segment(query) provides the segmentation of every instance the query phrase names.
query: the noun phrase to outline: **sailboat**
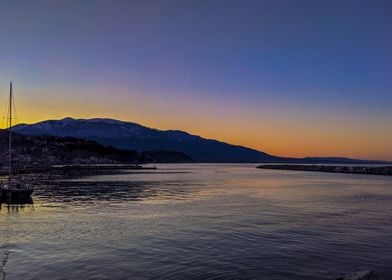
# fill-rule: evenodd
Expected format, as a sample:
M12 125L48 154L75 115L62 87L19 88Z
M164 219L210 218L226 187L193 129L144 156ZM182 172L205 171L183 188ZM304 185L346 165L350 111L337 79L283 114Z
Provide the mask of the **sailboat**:
M14 177L12 173L12 128L13 90L13 85L11 80L10 84L9 99L8 124L9 125L8 130L8 178L0 184L0 199L5 202L10 203L20 203L27 202L31 200L31 195L33 192L33 186L21 178Z

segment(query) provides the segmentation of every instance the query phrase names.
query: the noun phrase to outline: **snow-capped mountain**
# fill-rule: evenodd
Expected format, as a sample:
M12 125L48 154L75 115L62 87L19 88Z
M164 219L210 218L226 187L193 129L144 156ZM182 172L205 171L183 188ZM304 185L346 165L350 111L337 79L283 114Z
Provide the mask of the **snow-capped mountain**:
M14 126L13 131L27 135L36 135L69 136L96 141L101 144L115 146L113 147L140 151L151 150L170 150L182 152L189 155L197 161L202 162L275 162L280 158L258 151L240 146L233 145L214 140L204 138L181 131L173 130L161 130L149 128L135 123L109 119L80 119L66 118L61 120L50 120L41 122L34 124L22 124Z
M146 127L135 123L103 118L87 119L80 119L67 118L60 120L50 120L44 121L34 124L21 124L13 127L13 131L23 134L35 136L42 135L66 137L67 136L95 141L104 145L110 145L117 148L140 151L177 151L185 154L191 157L198 162L226 162L230 163L239 162L292 163L323 163L352 164L381 164L387 162L352 159L339 157L318 157L296 158L286 158L270 155L266 153L245 147L230 144L210 139L206 139L183 131L173 130L160 130Z

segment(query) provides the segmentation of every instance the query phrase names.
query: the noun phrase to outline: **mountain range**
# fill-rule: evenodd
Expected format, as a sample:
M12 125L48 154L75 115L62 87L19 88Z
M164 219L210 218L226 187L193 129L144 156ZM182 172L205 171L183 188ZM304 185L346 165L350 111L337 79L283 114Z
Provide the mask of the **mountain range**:
M241 146L226 143L211 139L207 139L178 130L160 130L146 127L136 123L104 118L84 119L75 119L70 117L59 120L48 120L32 124L20 124L13 127L13 131L26 135L35 136L43 136L41 135L64 137L72 137L95 141L103 145L113 146L115 148L140 151L177 151L188 155L198 162L218 162L237 163L244 162L253 163L257 162L276 163L353 163L351 164L385 163L378 161L370 161L337 157L319 158L287 158L271 155L261 151Z

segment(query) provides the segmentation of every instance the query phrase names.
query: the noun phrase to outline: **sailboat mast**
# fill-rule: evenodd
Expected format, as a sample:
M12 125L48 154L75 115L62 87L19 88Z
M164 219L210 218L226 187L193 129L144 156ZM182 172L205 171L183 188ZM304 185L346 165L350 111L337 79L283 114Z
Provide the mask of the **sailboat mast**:
M9 167L9 178L7 179L11 180L12 170L11 161L12 163L12 130L11 132L12 124L12 103L13 93L12 80L10 83L9 106L9 129L8 127L9 133Z

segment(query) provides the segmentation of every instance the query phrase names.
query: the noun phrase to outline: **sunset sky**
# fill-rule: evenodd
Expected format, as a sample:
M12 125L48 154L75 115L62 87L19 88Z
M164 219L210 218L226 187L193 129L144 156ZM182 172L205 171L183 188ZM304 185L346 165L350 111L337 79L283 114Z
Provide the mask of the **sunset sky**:
M29 123L68 116L77 118L108 117L130 121L161 129L179 129L206 137L247 146L277 155L290 156L344 156L360 158L392 160L392 1L274 0L193 0L139 0L90 0L76 1L0 0L0 107L2 116L6 115L6 104L9 80L14 80L16 99L17 121Z

